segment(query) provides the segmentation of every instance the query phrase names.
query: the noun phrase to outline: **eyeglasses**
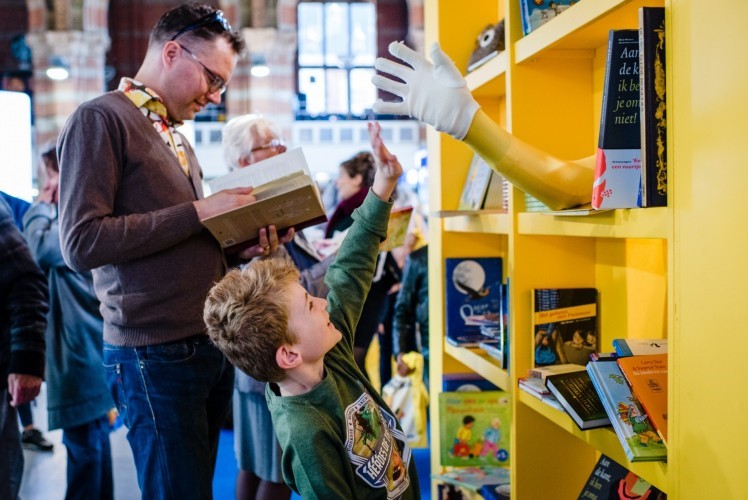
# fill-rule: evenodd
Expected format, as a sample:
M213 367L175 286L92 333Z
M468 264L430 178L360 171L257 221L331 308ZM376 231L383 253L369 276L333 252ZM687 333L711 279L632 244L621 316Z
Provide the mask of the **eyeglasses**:
M275 139L263 145L253 148L249 153L253 153L261 150L274 148L275 149L280 150L280 152L285 152L287 148L283 140L279 139Z
M214 22L219 24L224 31L232 31L232 27L228 21L224 16L222 10L217 10L200 18L196 21L184 27L171 37L170 41L173 41L183 34L187 32L195 30Z
M177 42L174 42L184 51L192 57L204 70L208 78L206 79L208 84L208 94L212 94L218 92L222 94L226 91L227 83L219 76L209 69L187 48Z

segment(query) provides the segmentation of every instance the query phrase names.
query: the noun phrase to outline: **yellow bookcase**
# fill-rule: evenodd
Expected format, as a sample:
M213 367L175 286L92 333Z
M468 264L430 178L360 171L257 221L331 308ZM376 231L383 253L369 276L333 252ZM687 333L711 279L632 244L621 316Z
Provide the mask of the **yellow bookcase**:
M639 6L666 7L667 51L669 207L619 210L583 217L557 216L526 211L523 191L511 189L509 213L430 218L431 394L440 392L442 373L471 369L513 394L513 419L511 433L512 499L576 499L601 452L614 458L674 498L748 498L748 431L743 423L748 395L742 384L744 353L748 353L748 335L742 331L748 312L748 235L744 229L741 205L748 197L748 163L745 159L748 69L744 55L748 34L744 5L740 1L690 2L683 0L584 0L527 36L522 35L518 0L425 0L426 47L436 40L464 72L476 35L488 24L506 18L506 51L465 77L484 109L515 136L560 158L573 159L594 155L598 134L608 30L637 27ZM601 350L609 352L614 337L669 338L669 446L667 462L630 463L611 428L580 432L569 417L517 389L517 380L532 364L531 289L541 287L577 287L592 286L599 290ZM510 285L511 371L502 370L480 351L445 346L444 258L463 256L502 256ZM430 210L455 210L472 154L466 145L429 128ZM432 471L439 471L439 417L431 408Z

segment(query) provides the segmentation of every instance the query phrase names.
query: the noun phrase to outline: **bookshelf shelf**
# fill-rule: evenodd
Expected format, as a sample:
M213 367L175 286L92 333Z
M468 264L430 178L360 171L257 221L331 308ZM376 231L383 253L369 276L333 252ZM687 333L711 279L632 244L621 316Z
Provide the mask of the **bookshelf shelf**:
M663 491L667 491L667 463L658 461L650 462L629 462L613 429L609 427L583 431L578 428L569 415L544 403L540 400L522 391L515 391L521 403L529 407L568 433L589 444L622 465Z
M474 213L462 215L451 215L442 218L444 225L444 230L452 232L483 233L500 234L509 234L511 221L508 213L487 213Z
M506 50L495 57L466 75L465 77L468 87L475 96L489 95L492 97L502 97L505 93L505 75L508 63Z
M543 235L615 238L650 238L663 239L669 237L672 213L665 207L642 209L620 209L587 216L562 216L528 212L518 214L518 233L528 235Z
M538 57L570 57L570 51L582 50L581 57L589 57L590 52L607 43L608 33L611 28L638 25L638 8L644 6L663 6L663 0L597 0L593 2L581 1L555 18L516 42L516 64Z
M507 371L499 367L492 358L480 349L475 349L453 346L444 342L444 352L465 365L469 367L484 378L490 381L502 389L509 391L512 385Z

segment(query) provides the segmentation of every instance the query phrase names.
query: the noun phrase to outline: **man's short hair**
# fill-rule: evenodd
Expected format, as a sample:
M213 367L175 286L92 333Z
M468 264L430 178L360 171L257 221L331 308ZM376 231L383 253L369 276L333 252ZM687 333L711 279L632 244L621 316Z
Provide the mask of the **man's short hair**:
M233 365L257 380L263 382L281 382L285 377L285 371L279 367L276 361L276 351L282 345L293 345L298 341L294 333L289 330L289 286L299 282L299 272L293 264L284 259L274 258L256 261L242 270L232 270L209 291L206 301L203 316L209 337Z
M196 39L211 41L219 37L225 38L230 44L236 54L243 55L246 48L245 42L239 33L233 30L223 16L222 12L207 4L191 3L180 5L164 13L151 31L149 42L149 46L162 44L177 37L181 39Z

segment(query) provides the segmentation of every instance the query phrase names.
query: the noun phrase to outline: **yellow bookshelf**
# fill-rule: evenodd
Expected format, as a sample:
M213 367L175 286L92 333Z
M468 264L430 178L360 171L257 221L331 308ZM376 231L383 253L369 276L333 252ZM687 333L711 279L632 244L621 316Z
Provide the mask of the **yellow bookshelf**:
M485 213L432 217L430 232L431 393L439 393L443 373L471 369L512 393L514 415L511 432L512 499L576 498L601 452L612 457L676 499L743 498L748 490L748 432L742 418L748 395L742 388L742 353L748 352L748 336L742 332L748 294L748 238L743 230L742 209L748 178L744 151L744 117L748 115L748 69L741 51L748 40L741 1L725 0L714 3L679 0L582 0L531 34L522 35L518 0L473 0L469 10L455 0L425 0L426 47L437 40L460 68L465 68L475 37L485 25L506 18L506 51L465 78L484 110L518 137L560 158L575 159L594 154L598 134L608 30L637 27L639 6L666 7L667 53L669 206L664 208L617 210L589 216L550 215L526 211L523 191L510 189L509 214ZM532 364L531 297L532 288L593 286L599 290L601 350L612 350L611 341L618 337L669 338L669 449L667 462L630 463L611 429L580 431L567 416L517 389L517 380ZM510 371L502 370L478 351L444 345L444 258L471 256L502 256L510 285ZM431 212L455 210L472 153L464 144L429 128L427 138L429 151ZM438 440L432 438L432 471L440 470ZM431 411L431 436L439 436L438 412Z

